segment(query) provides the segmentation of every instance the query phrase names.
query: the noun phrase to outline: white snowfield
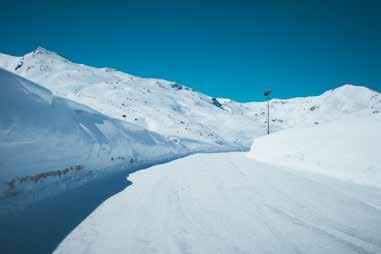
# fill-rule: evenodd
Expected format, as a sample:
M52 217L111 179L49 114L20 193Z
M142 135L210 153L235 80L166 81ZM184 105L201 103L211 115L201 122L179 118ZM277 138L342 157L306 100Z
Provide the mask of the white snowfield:
M301 171L289 171L248 158L245 153L220 153L218 154L197 154L132 174L128 179L132 181L132 185L103 203L63 240L54 253L137 253L141 254L150 253L277 253L320 253L344 254L357 253L381 253L381 189L363 186Z
M247 103L240 103L229 99L213 98L177 83L158 79L142 78L108 68L96 68L74 63L54 53L40 47L21 57L17 57L0 54L0 66L8 70L33 81L49 89L56 95L64 97L90 107L111 117L132 123L165 136L192 149L199 145L206 144L228 147L232 150L249 149L254 138L265 134L266 118L266 103L261 102ZM360 111L366 111L369 116L381 111L381 97L379 93L360 86L346 85L337 89L328 91L320 96L284 100L276 99L271 100L271 127L273 131L299 126L311 126L339 119L343 116Z
M374 114L371 118L366 114L358 113L340 120L318 126L301 128L295 128L278 132L271 135L255 139L250 152L249 156L257 160L274 164L292 169L296 169L318 173L348 181L381 188L381 118L380 114Z

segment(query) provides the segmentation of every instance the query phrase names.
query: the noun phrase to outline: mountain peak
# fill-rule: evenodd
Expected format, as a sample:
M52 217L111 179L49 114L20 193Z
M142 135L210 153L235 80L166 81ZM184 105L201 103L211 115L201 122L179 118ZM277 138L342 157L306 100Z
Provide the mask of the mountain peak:
M345 84L343 85L338 87L330 90L327 92L344 93L354 93L362 91L365 92L365 91L368 92L372 91L368 88L363 86L350 84Z
M56 55L58 54L52 51L50 51L40 46L38 46L32 53L34 54L32 55L43 54Z
M48 59L52 59L59 60L67 62L69 61L65 59L55 52L49 50L43 47L39 46L31 52L24 55L23 58L24 60L29 59L29 60L33 59L37 60L36 59L43 61L45 61Z
M347 84L342 85L336 88L336 89L341 90L357 89L359 88L361 89L365 87L357 85L347 83Z
M323 95L328 96L332 96L344 98L350 98L354 100L358 100L362 97L365 101L374 95L379 93L375 91L368 88L364 86L355 85L351 84L345 84L343 85L338 87L334 89L328 90L327 92L323 93Z

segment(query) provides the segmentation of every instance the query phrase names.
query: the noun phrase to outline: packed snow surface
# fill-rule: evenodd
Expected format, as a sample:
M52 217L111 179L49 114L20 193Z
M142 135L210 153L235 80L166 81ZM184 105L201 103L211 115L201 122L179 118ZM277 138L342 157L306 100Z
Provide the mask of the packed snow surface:
M278 132L271 135L258 138L253 143L249 156L261 161L279 165L294 169L297 169L319 173L349 181L379 187L381 187L381 118L379 114L376 114L372 117L359 113L337 121L312 127L295 128Z
M58 246L55 253L177 253L328 253L336 254L343 253L381 253L381 190L299 171L289 171L248 158L245 153L222 153L218 154L197 154L132 174L128 179L132 181L132 185L103 203L89 216Z

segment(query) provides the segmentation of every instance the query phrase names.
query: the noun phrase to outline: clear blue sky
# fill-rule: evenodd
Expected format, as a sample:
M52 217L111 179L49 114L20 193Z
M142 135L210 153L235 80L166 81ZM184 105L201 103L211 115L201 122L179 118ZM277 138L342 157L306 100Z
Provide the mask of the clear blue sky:
M134 1L96 1L48 1L28 0L8 1L0 0L0 52L16 55L23 55L39 45L56 52L73 61L100 67L107 66L141 76L162 78L179 82L215 97L229 97L239 101L262 100L262 90L266 87L273 88L275 97L284 98L317 94L345 83L364 85L376 90L381 91L381 28L380 1L332 1L296 1L239 1L209 0L189 1Z

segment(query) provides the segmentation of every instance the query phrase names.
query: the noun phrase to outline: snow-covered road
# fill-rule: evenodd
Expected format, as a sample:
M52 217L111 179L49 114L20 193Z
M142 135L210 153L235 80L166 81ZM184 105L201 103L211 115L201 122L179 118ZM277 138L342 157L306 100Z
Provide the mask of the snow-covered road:
M130 175L131 186L107 200L76 228L56 249L56 253L191 253L344 253L381 253L381 189L352 184L321 176L295 171L286 170L250 159L243 153L220 153L218 154L198 154L140 171Z

